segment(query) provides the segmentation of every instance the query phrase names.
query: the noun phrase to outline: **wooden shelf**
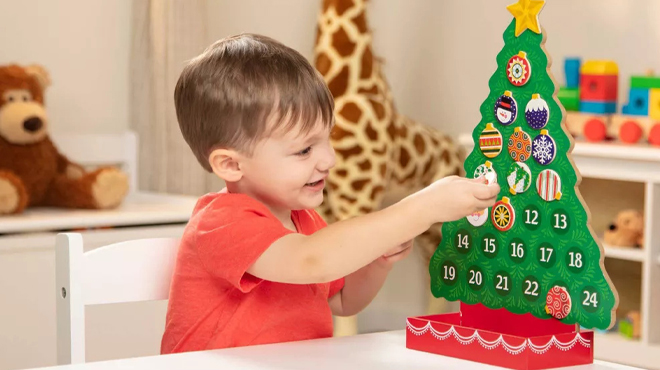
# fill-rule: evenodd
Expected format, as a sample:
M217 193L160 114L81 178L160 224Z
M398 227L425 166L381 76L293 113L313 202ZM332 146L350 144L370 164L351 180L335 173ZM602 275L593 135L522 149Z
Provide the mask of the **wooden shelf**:
M639 248L629 247L613 246L603 243L603 247L605 251L605 256L609 258L632 261L643 262L646 260L646 254L644 250Z
M660 345L649 345L637 340L628 339L616 333L595 333L594 342L594 357L599 360L613 362L633 366L648 368L649 364L656 364L655 369L660 368Z

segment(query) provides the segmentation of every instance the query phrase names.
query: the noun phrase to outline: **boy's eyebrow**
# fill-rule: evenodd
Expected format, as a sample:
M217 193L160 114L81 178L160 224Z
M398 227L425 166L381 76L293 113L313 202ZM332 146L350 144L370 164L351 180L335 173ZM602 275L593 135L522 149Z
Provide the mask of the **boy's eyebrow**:
M296 140L292 140L290 145L292 149L296 149L300 146L309 146L311 143L324 139L326 135L326 130L321 131L323 132L318 132L312 135L308 134L301 137L304 138L300 141Z

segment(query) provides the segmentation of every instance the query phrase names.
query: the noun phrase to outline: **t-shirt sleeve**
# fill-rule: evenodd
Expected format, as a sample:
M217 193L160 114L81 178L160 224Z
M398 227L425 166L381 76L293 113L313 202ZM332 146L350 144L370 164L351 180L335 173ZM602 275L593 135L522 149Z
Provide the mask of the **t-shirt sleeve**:
M246 272L271 245L280 238L294 232L286 228L282 224L264 205L253 199L246 196L233 194L221 197L207 206L200 218L196 232L195 244L202 264L212 276L225 280L246 294L259 284L262 280Z

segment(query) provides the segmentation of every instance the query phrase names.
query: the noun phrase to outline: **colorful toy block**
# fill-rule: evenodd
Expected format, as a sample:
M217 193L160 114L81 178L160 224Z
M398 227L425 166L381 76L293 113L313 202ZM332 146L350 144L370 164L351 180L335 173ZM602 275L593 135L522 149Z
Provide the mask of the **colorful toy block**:
M660 77L654 76L632 76L630 86L632 88L640 88L647 89L656 88L660 88Z
M616 112L616 102L589 101L581 100L580 105L580 112L586 113L599 114L612 114ZM660 106L658 109L660 110Z
M649 109L648 113L649 117L655 120L660 120L660 89L651 88L649 94Z
M616 103L618 91L618 66L613 61L597 61L587 61L581 68L580 75L580 101L612 102Z
M639 88L631 88L629 91L629 97L628 104L623 107L622 112L623 114L645 116L649 114L649 89Z
M579 105L580 101L579 96L579 90L576 86L576 88L560 87L559 91L557 96L561 103L564 107L566 111L579 111Z
M566 87L570 89L578 89L579 83L581 60L578 58L566 58L564 66L565 70L566 82Z

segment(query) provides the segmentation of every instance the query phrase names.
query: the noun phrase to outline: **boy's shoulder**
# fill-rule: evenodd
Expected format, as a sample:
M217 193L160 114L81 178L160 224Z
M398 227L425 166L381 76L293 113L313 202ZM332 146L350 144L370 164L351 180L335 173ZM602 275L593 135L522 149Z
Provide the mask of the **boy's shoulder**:
M239 193L229 193L224 189L219 192L205 194L199 198L193 211L189 225L195 225L195 228L216 227L220 224L234 222L254 218L267 218L277 222L280 222L276 217L264 204L248 195ZM326 226L324 219L313 209L305 210L292 210L292 217L300 224L311 225L313 229L319 229Z
M225 188L219 192L205 194L198 199L193 211L192 218L202 216L208 217L212 215L217 216L223 216L223 215L236 217L240 213L245 211L249 212L253 212L257 215L264 216L272 216L269 210L264 204L245 194L235 193L228 193Z

